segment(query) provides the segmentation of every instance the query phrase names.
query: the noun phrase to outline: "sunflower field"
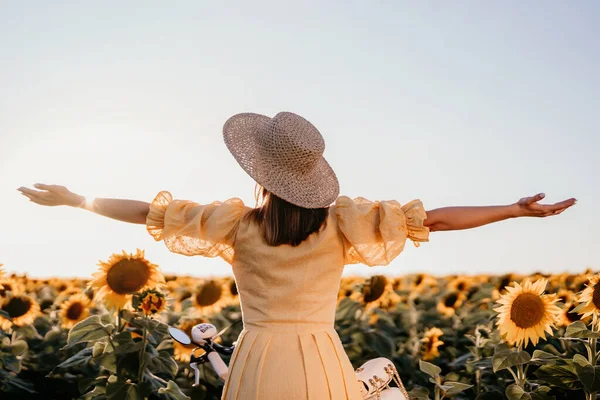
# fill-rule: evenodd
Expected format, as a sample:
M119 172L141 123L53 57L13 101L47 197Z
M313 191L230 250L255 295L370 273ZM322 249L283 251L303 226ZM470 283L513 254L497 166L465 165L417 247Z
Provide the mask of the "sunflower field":
M599 341L600 335L600 277L590 270L582 274L543 275L463 276L436 277L423 274L402 276L344 277L340 287L335 325L346 351L355 368L371 358L383 356L393 360L412 399L595 399L600 389ZM238 295L234 278L197 278L182 276L166 276L139 251L131 254L125 252L110 256L90 279L38 279L0 272L0 399L220 399L223 384L208 364L202 367L200 387L192 387L193 375L189 362L193 346L184 346L170 339L167 327L175 326L189 333L194 324L210 322L220 329L229 327L219 339L224 344L234 343L242 328Z

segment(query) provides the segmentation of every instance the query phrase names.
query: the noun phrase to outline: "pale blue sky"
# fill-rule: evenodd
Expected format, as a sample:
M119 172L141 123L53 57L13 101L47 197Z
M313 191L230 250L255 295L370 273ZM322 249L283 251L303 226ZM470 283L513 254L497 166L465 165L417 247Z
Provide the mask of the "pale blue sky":
M600 132L600 2L584 0L575 2L464 1L448 2L381 1L243 2L115 2L36 1L0 2L0 195L3 212L0 245L0 261L9 271L26 272L33 276L88 276L97 269L96 262L122 250L146 249L147 256L166 271L197 275L228 274L231 269L222 261L171 255L161 243L155 243L141 225L128 225L73 209L36 207L16 191L16 187L40 182L63 184L84 195L151 200L159 190L170 190L176 197L207 202L236 196L253 205L253 184L229 154L221 138L222 124L232 114L249 111L272 115L282 110L297 112L315 124L326 138L326 156L338 174L343 194L374 199L396 199L403 203L418 197L427 206L504 204L543 190L551 202L577 196L578 205L555 218L513 220L470 231L431 234L431 242L416 249L411 246L390 266L371 269L363 266L347 267L347 273L477 273L581 271L587 267L599 268Z

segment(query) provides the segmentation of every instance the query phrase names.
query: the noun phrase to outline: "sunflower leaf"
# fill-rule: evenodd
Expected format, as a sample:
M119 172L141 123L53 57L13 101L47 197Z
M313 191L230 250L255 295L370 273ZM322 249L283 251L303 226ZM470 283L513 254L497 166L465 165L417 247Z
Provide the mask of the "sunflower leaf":
M532 392L528 392L516 384L511 384L513 385L508 386L505 393L507 398L510 400L547 400L554 399L554 397L549 395L550 388L543 386L539 387Z
M531 359L530 354L525 351L519 351L515 349L510 349L506 343L500 343L496 348L492 360L493 369L494 373L501 370L506 369L513 366L527 364Z
M93 347L89 347L85 348L63 362L56 366L56 368L60 368L64 369L74 367L81 368L89 363L92 358Z
M600 391L600 367L592 365L586 358L579 354L574 356L573 360L576 372L579 379L585 388L589 392L595 392Z
M152 372L157 373L164 373L168 374L173 377L177 374L178 366L177 362L170 356L168 352L160 352L158 357L154 357L149 360L148 367Z
M162 388L158 390L159 395L160 394L166 394L168 395L170 399L177 400L188 400L191 398L184 394L178 386L174 381L170 380L167 384L166 388Z
M164 338L168 336L168 326L160 321L150 318L142 318L138 317L133 319L132 319L130 323L134 327L142 329L147 329L148 335L148 340L156 347Z
M353 320L355 317L357 312L361 307L360 303L347 297L342 299L337 307L335 319L336 321L340 321Z
M110 333L112 329L109 325L104 325L102 324L98 315L93 315L76 324L70 331L68 335L66 348L69 348L79 343L93 341L107 337Z
M28 349L28 345L26 341L24 340L14 340L9 347L11 350L13 355L18 356L20 356L24 354Z
M438 377L441 372L441 368L435 365L422 360L419 360L419 366L420 370L428 375L433 378L434 378Z
M580 303L574 308L569 312L572 313L577 313L586 307L587 304L585 303Z
M591 331L588 328L584 323L580 321L576 321L569 325L566 330L565 334L565 338L600 338L600 333Z
M536 350L533 352L533 356L529 363L531 363L535 365L545 365L549 363L561 362L562 358L556 355L540 350Z
M118 381L113 383L109 383L106 388L106 398L116 400L136 400L140 399L139 392L137 385L126 381Z
M0 382L4 383L0 388L3 392L12 393L18 393L23 394L23 392L32 393L36 393L34 383L26 380L25 380L7 372L6 370L0 369Z
M116 374L117 372L117 359L115 354L113 353L105 353L99 357L96 361L104 368L109 371Z
M466 384L459 382L446 381L445 383L444 381L444 387L446 387L445 392L446 395L454 395L460 393L473 387L473 385Z
M430 399L429 395L429 391L426 387L415 386L409 393L409 395L410 399L415 400L428 400Z
M553 386L569 390L578 390L582 388L582 385L573 365L543 365L533 373L542 381L549 383Z

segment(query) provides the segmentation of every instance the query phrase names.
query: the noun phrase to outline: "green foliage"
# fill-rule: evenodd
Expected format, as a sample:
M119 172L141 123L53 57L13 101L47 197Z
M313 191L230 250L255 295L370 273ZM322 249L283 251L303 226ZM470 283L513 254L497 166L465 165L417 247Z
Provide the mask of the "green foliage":
M480 282L465 288L463 301L452 315L442 315L436 307L451 291L448 278L436 278L437 283L427 290L409 285L397 285L392 294L375 289L384 282L393 283L393 278L371 280L367 289L363 279L346 288L339 301L335 316L335 328L352 363L356 368L369 359L382 356L392 359L412 399L475 399L479 400L516 399L591 399L600 388L599 353L596 347L600 331L580 321L559 329L545 341L523 348L512 348L502 341L495 326L492 293L499 285L491 276L488 282ZM192 388L193 374L187 363L175 360L174 345L168 336L167 325L178 325L187 318L195 318L199 311L194 305L193 297L179 298L179 293L193 293L196 284L174 289L171 295L176 307L170 304L167 312L146 317L140 312L122 310L119 317L100 306L90 308L90 316L69 329L62 328L57 314L59 299L31 324L0 332L0 398L39 399L50 392L57 398L106 399L220 399L223 385L210 366L202 367L199 387ZM201 316L219 328L231 326L222 336L223 343L228 344L236 340L242 328L240 306L232 302L218 311ZM431 351L424 333L438 327L442 333L437 352ZM39 290L40 295L58 298L56 294L47 295L47 287ZM415 277L404 277L409 283Z

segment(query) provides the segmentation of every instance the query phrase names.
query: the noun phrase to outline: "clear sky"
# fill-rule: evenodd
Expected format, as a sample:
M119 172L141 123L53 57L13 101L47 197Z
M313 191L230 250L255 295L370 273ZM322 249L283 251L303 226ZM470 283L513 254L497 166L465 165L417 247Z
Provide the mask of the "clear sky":
M325 154L339 177L343 194L376 200L395 199L403 203L419 197L428 209L451 205L505 204L542 191L550 202L576 196L578 205L553 218L512 220L469 231L431 234L431 242L416 249L411 245L390 267L348 266L347 273L478 273L583 271L587 267L600 268L600 179L600 3L596 1L493 2L329 1L291 2L165 1L123 2L29 1L0 3L0 197L1 201L0 260L6 269L35 276L89 276L112 252L146 250L147 257L167 271L199 276L230 274L230 267L222 261L170 254L161 243L155 243L142 225L128 225L74 209L41 207L28 202L16 189L37 182L61 184L87 196L131 198L150 201L159 190L169 190L178 198L207 202L236 196L253 205L253 183L229 154L222 141L221 128L227 117L243 111L273 115L282 110L299 113L318 127L327 141Z

